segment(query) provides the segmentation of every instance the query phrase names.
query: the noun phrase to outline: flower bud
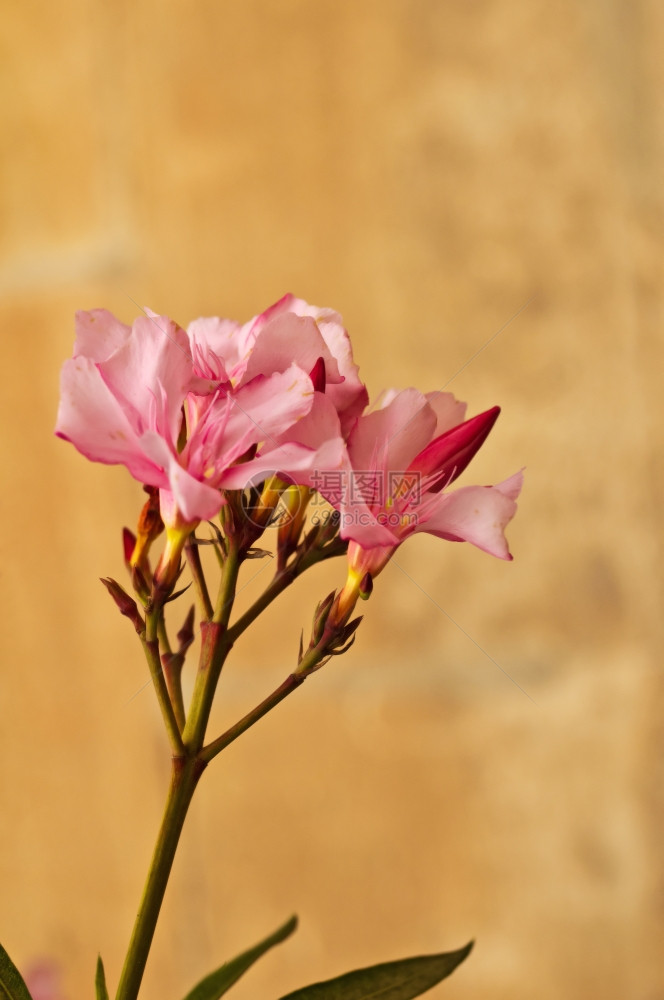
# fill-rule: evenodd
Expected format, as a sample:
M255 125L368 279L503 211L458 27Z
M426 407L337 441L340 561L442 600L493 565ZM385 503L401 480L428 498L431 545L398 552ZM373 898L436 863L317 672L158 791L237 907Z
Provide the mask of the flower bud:
M163 604L170 595L181 572L181 558L185 543L200 522L199 520L187 521L178 507L173 495L164 490L160 497L161 513L166 534L166 542L161 557L154 575L152 597L157 604Z
M435 477L428 487L430 492L438 492L456 479L465 469L486 439L498 417L500 410L499 406L494 407L452 428L436 438L416 456L417 469L422 475Z
M309 487L292 484L281 493L280 503L283 510L278 532L278 548L281 560L284 564L297 547L306 515L307 505L312 491Z
M317 605L313 620L311 645L314 646L320 642L325 632L328 620L335 598L335 592L333 591Z
M132 556L135 549L137 539L135 535L125 526L122 531L123 549L125 565L130 569Z
M330 647L334 655L339 655L347 651L355 640L355 633L364 617L359 616L340 629L337 635L335 643Z
M116 581L111 578L100 578L102 582L115 602L122 615L128 617L134 626L137 633L140 634L145 631L145 623L139 611L136 603L124 590Z
M144 505L139 516L136 540L129 560L132 567L138 567L146 578L150 576L150 569L148 559L148 554L153 541L164 531L164 524L161 516L159 502L159 490L155 487L145 485L144 490L148 495L148 499ZM128 546L128 539L125 539L125 554Z
M367 600L371 594L373 589L373 579L370 573L366 572L362 579L359 586L358 596L363 600Z
M316 537L316 544L321 548L338 536L341 519L340 511L334 510L330 510L328 516L322 519L322 523L318 526Z
M146 579L141 570L138 566L132 566L130 569L131 580L133 589L138 595L143 603L146 603L150 598L151 586Z
M196 525L188 525L173 528L169 526L166 530L167 539L165 547L154 575L154 583L153 596L160 604L170 595L182 569L181 558L185 542Z

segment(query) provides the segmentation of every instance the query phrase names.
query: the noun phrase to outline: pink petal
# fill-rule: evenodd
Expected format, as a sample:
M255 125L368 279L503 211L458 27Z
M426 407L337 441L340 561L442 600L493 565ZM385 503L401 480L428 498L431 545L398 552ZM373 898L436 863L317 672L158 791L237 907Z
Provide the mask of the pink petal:
M365 549L384 548L394 549L400 544L401 539L391 531L387 525L380 524L375 515L366 508L360 509L359 505L341 509L341 515L340 534L342 538L352 540Z
M439 392L426 393L426 399L436 414L437 420L435 435L438 436L463 422L468 405L455 399L453 393Z
M228 379L238 381L244 373L249 354L249 345L246 332L239 322L217 317L202 317L191 322L187 328L195 369L201 376L224 382Z
M221 485L227 489L242 489L249 483L255 483L272 475L279 475L287 481L300 485L308 485L316 488L317 474L324 470L336 470L342 467L346 453L345 445L341 437L323 443L319 449L313 449L294 442L287 442L246 462L231 467L221 476Z
M109 464L124 464L138 481L158 487L165 485L165 477L161 469L144 454L140 439L121 406L103 381L96 365L87 358L79 357L65 362L61 374L61 394L55 431L56 435L69 441L84 455L91 460Z
M440 494L438 503L425 515L421 513L415 532L427 532L451 541L467 541L494 556L508 560L512 559L504 533L505 528L516 512L517 506L513 497L519 494L517 486L520 482L520 472L499 486L470 486L461 488L451 493ZM502 492L505 486L509 492Z
M189 387L193 369L189 343L185 332L170 319L155 314L137 318L134 322L131 337L107 360L98 366L102 377L114 395L122 405L137 430L141 431L152 425L150 415L156 401L161 423L166 426L151 427L176 441L181 421L181 408Z
M117 319L112 313L104 309L96 309L88 311L80 310L75 313L75 321L76 336L73 357L84 356L96 362L104 361L116 350L124 344L131 334L131 328Z
M517 500L523 486L523 469L493 488L498 490L513 500Z
M279 444L281 435L310 411L314 397L313 385L305 372L294 365L285 372L273 374L269 377L259 376L233 392L220 391L218 397L209 407L193 430L179 460L199 479L206 479L212 485L218 485L225 470L242 458L251 446L264 442L270 450Z
M310 412L290 426L280 438L280 444L286 441L293 441L314 449L319 447L327 440L342 437L339 416L335 406L328 396L317 392L314 396Z
M290 307L299 315L307 315L315 319L321 334L332 355L336 359L343 381L329 385L326 391L334 403L339 413L344 437L347 437L353 424L368 405L368 394L366 388L359 378L359 370L353 359L351 342L348 334L343 325L340 315L333 310L311 306L302 300L295 300Z
M296 443L289 442L251 461L235 466L222 475L221 486L230 489L240 489L251 483L255 484L272 475L279 475L287 481L317 489L324 497L332 502L332 498L324 487L326 473L331 474L345 473L342 483L350 481L350 469L345 445L341 437L324 442L322 446L314 451ZM395 546L399 540L388 528L381 526L366 505L361 503L351 503L346 493L341 503L334 503L341 515L341 537L356 540L366 548L377 546Z
M254 340L262 328L272 319L277 316L287 312L300 312L293 308L293 304L300 301L296 299L291 293L287 293L260 314L256 316L245 325Z
M307 372L312 370L319 357L324 357L326 373L326 383L331 384L341 380L337 364L321 335L314 320L287 312L271 318L259 332L242 381L247 382L259 374L268 375L274 372L283 372L294 363Z
M389 469L397 471L406 471L415 455L428 444L436 425L436 416L423 395L417 389L409 388L399 392L382 408L364 415L358 420L349 437L349 451L353 466L357 470L371 470L377 453L384 455Z
M224 438L232 442L231 448L233 460L245 452L250 445L264 441L276 446L277 439L310 411L314 400L313 384L304 370L294 364L281 373L272 374L268 377L259 376L244 385L231 396L232 404L227 423Z
M219 489L197 479L178 463L177 459L172 456L167 469L168 481L176 506L185 521L208 520L216 516L221 508L223 499Z
M164 469L164 480L161 493L165 494L161 512L165 523L173 523L179 511L179 519L189 522L213 518L219 511L224 501L217 487L196 477L180 461L181 457L175 454L164 439L153 431L146 431L141 440L141 444L150 457Z

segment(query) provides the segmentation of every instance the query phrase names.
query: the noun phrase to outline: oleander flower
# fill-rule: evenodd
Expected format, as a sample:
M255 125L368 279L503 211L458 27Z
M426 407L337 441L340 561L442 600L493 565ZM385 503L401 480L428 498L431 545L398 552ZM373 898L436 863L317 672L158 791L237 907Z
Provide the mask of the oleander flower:
M367 393L352 357L350 341L338 314L287 295L244 325L214 316L193 321L186 331L170 319L147 310L129 327L104 309L77 313L74 357L63 365L56 434L74 444L87 458L110 464L124 464L137 481L160 490L159 505L166 531L166 549L156 576L175 574L183 543L198 521L216 516L224 502L223 491L231 486L242 488L262 474L282 472L304 483L314 468L340 467L345 459L344 438L367 403ZM148 549L137 546L131 565L145 558ZM313 409L312 422L301 424Z
M288 293L262 313L243 325L233 321L215 317L198 319L189 324L187 330L196 369L214 380L227 381L234 387L244 385L254 377L283 371L294 362L309 374L322 362L322 388L338 414L341 432L345 437L368 403L367 391L358 374L358 366L354 363L350 339L339 314L332 310L314 306Z
M252 447L264 441L274 441L312 408L314 389L308 373L294 363L268 374L257 373L235 387L220 369L216 378L195 364L186 332L169 318L150 313L136 319L130 328L104 309L77 313L74 357L63 365L56 434L74 444L88 459L110 464L123 463L138 481L171 494L161 513L167 526L172 523L174 509L182 522L193 522L216 515L222 504L219 482L225 469L242 459Z
M521 471L496 486L466 486L450 492L448 488L464 470L487 437L498 416L498 406L465 421L465 406L448 393L423 394L413 388L385 393L378 408L358 419L348 439L348 471L341 489L333 496L323 473L319 489L340 512L341 536L349 539L347 579L333 616L346 619L358 598L374 576L382 570L402 542L413 533L426 532L451 541L466 541L499 558L511 559L504 530L516 511L516 500L523 484ZM383 531L385 541L377 540L377 525Z

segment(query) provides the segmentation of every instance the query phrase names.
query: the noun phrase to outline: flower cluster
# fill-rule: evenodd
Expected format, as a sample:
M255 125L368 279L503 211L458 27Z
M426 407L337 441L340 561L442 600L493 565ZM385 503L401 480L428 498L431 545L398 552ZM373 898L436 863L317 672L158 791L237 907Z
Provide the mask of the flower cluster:
M129 327L103 309L77 313L74 355L63 367L56 433L93 461L122 464L152 494L128 556L131 564L146 573L148 549L163 526L166 530L166 546L154 578L170 584L176 576L184 543L201 521L213 519L225 509L247 510L237 499L251 491L260 511L252 539L279 502L292 516L279 533L287 555L296 548L307 502L318 493L337 511L333 526L348 544L348 577L327 613L342 627L348 620L358 597L368 596L372 581L406 537L422 530L451 541L467 541L498 558L511 559L503 530L514 514L522 479L520 472L496 486L470 486L449 490L489 434L499 412L497 407L465 420L465 405L446 392L423 394L414 388L386 391L372 408L353 357L349 338L339 315L288 295L245 324L217 317L196 319L185 330L169 318L147 311Z
M134 597L111 577L102 580L121 614L130 621L140 640L170 746L171 779L164 819L117 988L117 1000L136 1000L182 825L200 777L212 760L303 684L308 676L352 645L362 616L352 617L357 601L369 598L376 578L405 539L422 531L450 541L466 541L499 558L511 559L504 530L514 514L523 479L520 471L498 485L451 488L490 433L499 413L498 406L467 419L465 406L449 393L391 389L370 405L340 315L288 295L245 324L215 317L196 319L185 330L170 319L147 310L129 327L103 309L77 313L74 355L63 365L56 433L93 461L124 465L148 494L134 531L124 528L124 553ZM302 633L297 663L278 687L224 731L210 734L211 714L224 665L239 638L293 581L317 563L336 556L347 558L345 583L316 603L308 645ZM312 987L312 994L343 996L406 984L411 997L415 962L420 992L445 978L469 954L470 945L455 952L363 969ZM238 616L233 613L243 561L272 554L256 544L269 526L276 526L274 574L260 596ZM187 995L216 998L237 980L238 969L295 930L295 917L260 944L204 979ZM176 588L185 555L196 603L180 618L172 604L188 587ZM215 597L198 547L210 544L217 556ZM57 988L47 968L32 980L35 999ZM19 983L20 975L0 946L0 980ZM191 692L182 681L198 633L200 640ZM96 996L108 997L103 962L97 959ZM166 540L154 570L151 549L164 532ZM200 522L210 525L209 537L196 536ZM173 638L174 619L181 624Z

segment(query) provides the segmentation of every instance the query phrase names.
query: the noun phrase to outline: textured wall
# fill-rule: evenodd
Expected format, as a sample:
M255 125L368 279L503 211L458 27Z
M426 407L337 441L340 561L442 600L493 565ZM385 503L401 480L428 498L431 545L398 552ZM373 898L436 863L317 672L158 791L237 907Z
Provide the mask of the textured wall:
M90 995L97 949L115 984L166 789L165 743L137 645L96 579L122 573L118 527L135 522L141 491L122 470L93 466L52 436L59 364L71 352L73 309L105 305L129 321L144 303L183 322L206 312L246 318L288 290L342 311L371 391L391 384L452 389L477 412L499 401L504 412L468 481L493 482L525 464L528 482L510 536L515 561L509 566L472 549L423 538L406 545L378 582L355 649L320 673L211 769L196 798L146 978L146 1000L181 996L197 976L298 911L302 929L235 989L237 1000L276 996L306 981L386 958L478 942L471 960L437 992L448 999L655 1000L664 994L659 947L664 927L662 900L661 460L663 71L664 11L657 2L362 0L197 0L187 3L22 0L3 12L0 191L0 318L2 325L2 668L0 678L0 939L20 964L49 953L63 960L69 998ZM288 673L314 602L341 579L341 567L327 566L285 598L241 645L225 679L217 725L233 720ZM241 602L259 593L258 581L248 582Z

